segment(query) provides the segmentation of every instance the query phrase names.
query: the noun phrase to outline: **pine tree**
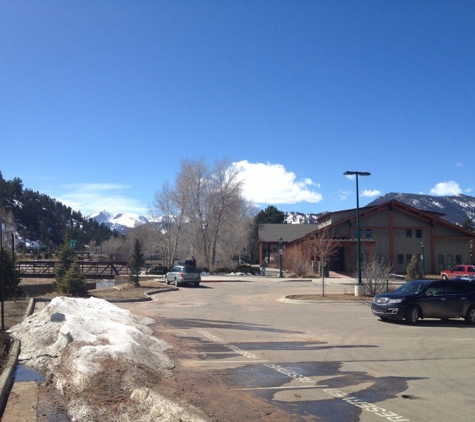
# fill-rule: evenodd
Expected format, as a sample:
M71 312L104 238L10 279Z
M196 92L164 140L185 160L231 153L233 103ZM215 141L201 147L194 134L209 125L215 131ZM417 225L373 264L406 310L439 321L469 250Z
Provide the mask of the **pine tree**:
M416 279L424 278L423 277L421 266L420 256L417 254L413 254L407 268L406 280L409 281Z
M63 245L56 251L56 256L59 261L55 270L55 280L53 283L53 289L64 294L75 296L85 296L87 293L87 288L83 276L80 271L80 269L75 260L74 250L70 246L68 237L65 235Z
M2 266L3 274L3 291L5 300L15 298L21 295L21 290L19 286L20 280L20 275L16 269L14 268L13 261L11 254L2 248L0 255L0 266Z
M139 287L139 275L141 267L145 264L144 255L141 250L141 245L140 241L137 237L134 243L133 252L129 264L130 272L129 279L135 287Z
M283 224L285 220L285 213L279 210L274 206L268 206L265 210L261 210L255 218L255 224L261 224L265 223L268 224Z
M77 297L82 297L87 295L87 286L83 276L77 263L78 262L73 262L73 263L64 276L63 281L64 286L66 287L66 291L64 293Z
M468 218L462 223L462 227L466 229L471 231L475 231L475 225L474 221Z

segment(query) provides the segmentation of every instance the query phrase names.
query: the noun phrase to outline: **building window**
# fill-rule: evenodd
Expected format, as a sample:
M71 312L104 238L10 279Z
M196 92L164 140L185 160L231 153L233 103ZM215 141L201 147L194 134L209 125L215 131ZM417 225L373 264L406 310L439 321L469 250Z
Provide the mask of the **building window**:
M403 254L398 254L397 257L397 263L400 264L404 264L404 258Z
M444 256L443 254L439 254L437 260L438 258L438 264L443 266L444 264Z
M446 255L446 268L453 268L451 267L455 264L453 264L453 255Z
M456 255L456 263L457 265L462 264L462 255Z
M412 230L410 229L406 229L406 238L412 238Z
M417 229L416 232L416 238L422 238L422 231L421 229Z
M368 238L372 238L372 229L365 229L365 238L370 239Z
M412 258L412 254L406 254L406 263L409 264Z

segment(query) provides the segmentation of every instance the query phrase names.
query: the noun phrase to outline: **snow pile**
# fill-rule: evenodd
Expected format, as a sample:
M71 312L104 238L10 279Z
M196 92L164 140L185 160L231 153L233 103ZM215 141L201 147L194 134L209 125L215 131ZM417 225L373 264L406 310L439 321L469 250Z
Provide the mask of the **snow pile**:
M20 363L39 372L68 400L68 411L73 421L91 420L112 421L148 421L152 420L169 421L203 421L153 390L160 384L160 379L167 377L174 364L164 353L168 344L152 336L153 330L147 326L155 322L152 318L141 318L104 300L94 298L84 299L59 297L52 300L49 305L9 330L14 337L21 340Z

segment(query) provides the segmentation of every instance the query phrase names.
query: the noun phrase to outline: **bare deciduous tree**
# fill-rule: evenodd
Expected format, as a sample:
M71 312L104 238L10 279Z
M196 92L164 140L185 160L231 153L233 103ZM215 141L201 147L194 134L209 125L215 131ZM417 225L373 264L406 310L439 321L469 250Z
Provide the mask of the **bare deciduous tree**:
M308 259L319 262L320 273L323 268L337 252L339 247L336 241L333 236L330 232L328 228L323 228L314 233L311 238L304 243L304 245L307 255Z
M300 248L298 245L293 247L286 247L284 253L282 254L283 266L286 270L286 272L290 273L297 277L302 277L307 275L311 270L311 264L306 255Z
M208 268L215 268L219 240L227 225L231 225L235 218L246 206L241 192L242 182L239 176L240 171L237 167L230 165L225 161L217 161L214 169L210 169L203 159L195 161L183 161L181 171L178 176L177 185L180 190L187 189L190 194L187 210L187 215L192 226L192 230L196 237L198 249L201 254L203 260Z
M130 254L130 246L126 238L120 236L118 237L112 237L107 241L103 242L101 246L101 253L108 256L111 259L117 261L128 261Z
M194 255L200 264L213 270L220 259L221 263L231 260L233 255L242 251L247 242L254 212L254 207L243 199L241 190L243 181L239 178L241 170L225 161L217 161L214 167L209 167L203 158L198 160L184 160L181 164L181 168L173 185L164 184L160 191L156 193L151 214L154 221L161 219L161 224L157 224L157 240L162 246L164 259L168 265L172 265L175 259L184 254L189 256Z
M163 260L167 265L172 266L179 250L182 234L186 220L186 213L190 195L190 191L185 184L180 184L178 180L174 187L170 187L168 182L163 184L161 190L156 192L152 210L151 209L152 218L155 222L154 226L157 241L161 246L161 251Z
M366 294L373 296L382 292L386 290L387 281L390 275L391 271L391 266L384 263L384 259L376 256L370 260L366 260L361 263L361 270L362 278L365 289Z

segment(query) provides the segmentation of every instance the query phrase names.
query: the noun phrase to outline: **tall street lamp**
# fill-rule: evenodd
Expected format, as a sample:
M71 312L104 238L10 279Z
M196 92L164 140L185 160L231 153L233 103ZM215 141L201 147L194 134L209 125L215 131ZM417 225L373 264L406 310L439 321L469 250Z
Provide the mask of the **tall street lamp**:
M423 241L420 243L422 250L421 259L422 277L423 278L425 277L424 260L424 251L425 243Z
M357 288L361 289L362 285L361 268L361 247L360 224L359 201L359 187L358 180L359 176L369 176L372 174L368 172L351 171L347 171L343 174L346 176L355 176L356 180L356 221L357 227L356 226L357 235L357 261L358 283ZM358 294L358 296L363 294L358 290L362 294Z
M282 248L282 244L283 240L281 236L278 240L279 248L279 277L282 278L283 278L282 263L282 252L283 254Z

